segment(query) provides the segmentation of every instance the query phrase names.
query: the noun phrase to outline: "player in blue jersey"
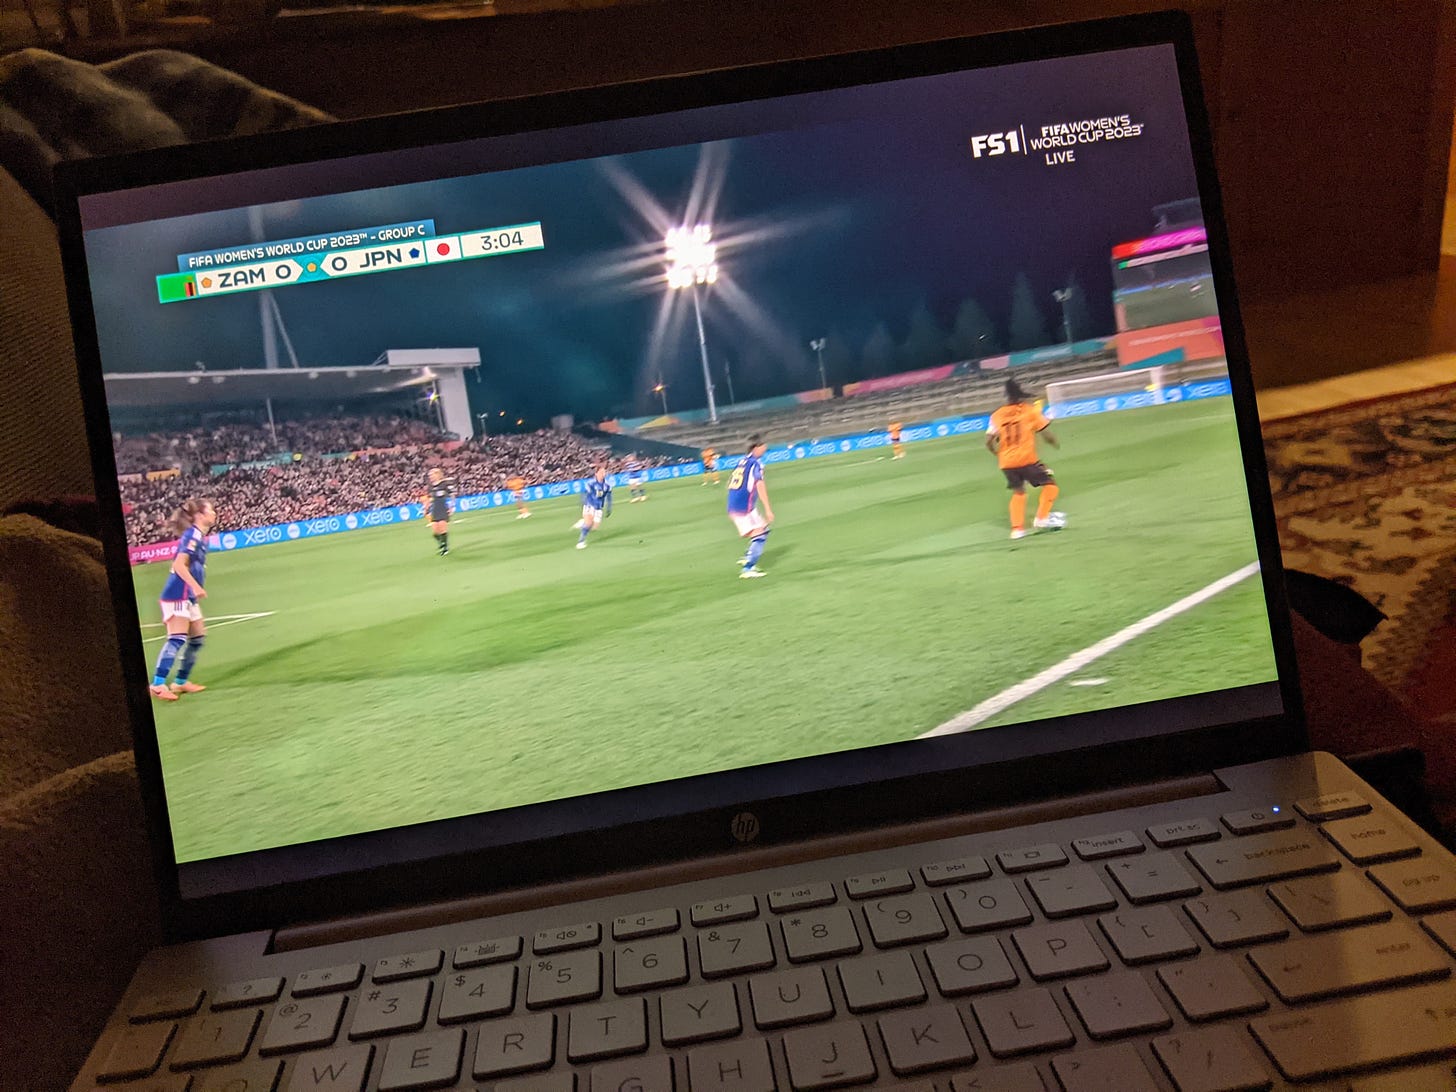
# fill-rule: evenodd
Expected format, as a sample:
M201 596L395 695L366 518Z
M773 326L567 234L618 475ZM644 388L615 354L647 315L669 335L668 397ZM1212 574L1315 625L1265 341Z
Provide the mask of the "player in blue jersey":
M647 479L647 470L640 458L634 454L626 464L625 470L630 491L629 503L634 503L646 500L645 486Z
M167 633L158 657L150 690L153 697L161 701L178 701L179 695L201 692L206 687L190 682L190 676L205 639L206 629L199 603L207 594L204 584L208 534L216 522L216 513L210 501L190 497L174 514L172 524L180 538L168 576L160 595L161 614ZM167 682L180 653L181 659L171 686Z
M733 471L728 486L727 512L741 538L749 538L749 546L743 559L739 562L742 567L741 579L759 578L767 574L756 566L762 554L774 517L765 485L762 459L767 446L759 435L753 435L748 442L748 454Z
M582 495L583 500L582 517L574 526L581 531L576 548L585 550L589 533L599 527L604 517L610 515L612 506L612 487L607 481L607 472L605 466L597 466L593 478L585 483Z

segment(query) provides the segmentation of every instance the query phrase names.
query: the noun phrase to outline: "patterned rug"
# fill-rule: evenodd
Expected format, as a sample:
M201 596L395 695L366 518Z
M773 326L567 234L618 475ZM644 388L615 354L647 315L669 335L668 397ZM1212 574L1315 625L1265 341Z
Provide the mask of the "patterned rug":
M1361 593L1389 617L1363 644L1364 665L1385 685L1416 705L1434 666L1438 675L1456 679L1456 647L1449 647L1456 617L1456 385L1448 385L1264 423L1263 430L1285 566L1331 578ZM1429 716L1450 713L1453 709L1425 709Z

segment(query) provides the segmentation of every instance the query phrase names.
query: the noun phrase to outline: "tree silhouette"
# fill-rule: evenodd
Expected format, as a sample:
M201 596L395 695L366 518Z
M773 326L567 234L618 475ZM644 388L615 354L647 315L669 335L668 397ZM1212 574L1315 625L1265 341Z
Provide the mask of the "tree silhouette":
M884 323L881 322L874 328L863 349L863 372L866 377L880 376L891 374L895 366L895 345Z
M1087 303L1086 295L1074 273L1068 279L1066 287L1070 294L1066 304L1067 310L1067 320L1073 342L1094 336L1092 317Z
M910 317L908 334L900 349L900 360L903 367L908 370L930 367L947 363L950 359L946 335L923 299L914 308Z
M968 297L959 305L949 343L954 359L961 360L977 359L998 354L1001 350L1001 344L989 316L975 299Z
M1029 279L1023 271L1017 275L1013 287L1009 325L1009 348L1014 351L1038 348L1050 344L1052 340L1048 333L1044 314L1037 305Z

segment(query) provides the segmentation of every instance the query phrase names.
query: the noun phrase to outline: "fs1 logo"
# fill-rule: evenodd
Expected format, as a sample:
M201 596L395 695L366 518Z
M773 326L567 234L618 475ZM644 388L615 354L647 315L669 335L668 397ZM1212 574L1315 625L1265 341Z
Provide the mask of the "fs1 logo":
M983 134L972 136L970 142L973 158L993 157L1009 153L1022 155L1024 151L1019 130L1014 129L1001 133Z

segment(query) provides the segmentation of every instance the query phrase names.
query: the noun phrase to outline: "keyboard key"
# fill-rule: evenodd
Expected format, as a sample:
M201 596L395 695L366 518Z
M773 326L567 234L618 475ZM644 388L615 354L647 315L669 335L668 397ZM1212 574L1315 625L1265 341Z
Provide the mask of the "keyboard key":
M1288 925L1262 891L1247 890L1209 896L1184 903L1184 910L1215 948L1228 948L1287 937L1289 933Z
M1075 1055L1053 1058L1052 1067L1065 1092L1158 1092L1158 1087L1135 1048L1128 1044L1087 1050Z
M1233 812L1222 815L1221 822L1233 833L1240 836L1292 828L1296 822L1295 816L1278 806L1265 809L1259 809Z
M756 918L759 912L756 896L752 895L742 895L697 903L691 907L690 916L693 925L701 927L728 923Z
M223 987L215 992L210 1007L215 1011L238 1007L274 1002L281 994L283 985L282 977L269 977L233 983Z
M1231 1027L1222 1026L1184 1032L1151 1041L1153 1051L1179 1092L1262 1092L1272 1084L1264 1065L1249 1047L1247 1036Z
M1456 912L1448 912L1426 918L1422 923L1423 927L1444 947L1454 956L1456 956Z
M1140 972L1124 970L1071 984L1066 987L1068 997L1091 1037L1100 1040L1118 1038L1135 1033L1165 1029L1173 1022Z
M1017 984L1019 977L1007 957L998 939L994 937L977 937L971 939L954 941L926 948L925 954L938 988L943 995L948 997L997 989Z
M960 930L965 933L976 933L1004 927L1026 924L1034 919L1013 881L998 880L952 888L945 892L945 901Z
M595 946L601 942L601 925L596 921L571 925L561 926L538 931L533 937L533 953L539 955L568 951Z
M147 995L139 998L130 1011L129 1018L132 1023L168 1019L192 1015L198 1010L203 1000L204 993L200 988Z
M415 952L381 959L375 964L372 979L375 983L384 983L432 975L442 967L443 953L438 949Z
M1419 931L1401 921L1281 942L1249 952L1249 959L1285 1002L1311 1001L1346 993L1447 976L1451 971L1449 962Z
M863 909L873 942L877 947L885 948L923 941L945 938L947 930L931 895L922 893L867 902Z
M274 1092L283 1064L281 1060L269 1060L255 1059L248 1062L218 1070L213 1070L197 1075L190 1086L190 1092Z
M877 896L904 893L914 889L914 882L907 870L888 870L887 871L865 874L849 878L845 883L845 891L851 899L863 899Z
M806 1090L836 1088L869 1082L876 1077L877 1073L862 1026L856 1022L841 1022L792 1032L784 1035L784 1048L787 1059L790 1079L795 1090Z
M936 887L991 877L992 872L990 867L982 856L958 858L934 863L925 866L920 870L922 878L927 886Z
M462 945L456 949L452 965L458 969L466 969L516 959L521 953L523 945L521 936L514 936L480 941Z
M667 908L623 916L614 919L612 926L613 939L620 941L645 938L675 932L680 928L680 919L678 911L674 908Z
M1013 874L1060 866L1067 863L1068 858L1060 847L1053 842L1001 852L996 855L997 862L1006 873Z
M1405 910L1414 914L1456 906L1456 871L1430 858L1424 858L1371 867L1367 874Z
M526 1002L529 1009L542 1008L582 1000L594 999L601 994L602 984L601 953L596 951L588 951L535 960L529 969Z
M445 976L442 982L437 1021L443 1025L490 1016L507 1014L513 1009L515 1000L516 966L489 966L455 973Z
M671 1058L664 1056L656 1056L613 1062L593 1067L589 1079L589 1092L674 1092Z
M769 908L777 914L829 905L838 901L833 885L829 883L816 883L788 888L776 889L768 893Z
M684 939L677 936L664 936L618 947L613 955L614 987L618 993L630 993L657 987L682 984L689 979Z
M1029 1062L1005 1066L978 1069L975 1073L953 1077L951 1084L952 1092L1048 1092L1049 1087L1034 1064Z
M1279 1013L1252 1021L1249 1028L1287 1079L1307 1080L1401 1061L1456 1054L1456 985L1444 983L1367 997L1352 998L1295 1012Z
M1340 867L1340 858L1328 844L1311 831L1253 835L1212 845L1196 846L1185 851L1190 860L1215 888L1225 889L1336 870Z
M1158 969L1157 976L1188 1020L1201 1021L1233 1015L1264 1011L1268 1006L1268 1000L1250 979L1240 963L1233 956L1220 955L1205 959Z
M849 1011L857 1013L924 1001L927 995L912 957L907 952L892 952L840 964L838 971Z
M293 1061L287 1092L363 1092L365 1083L370 1067L374 1048L366 1043L301 1055Z
M473 1076L478 1079L506 1076L549 1068L554 1061L555 1041L555 1016L549 1012L525 1016L489 1021L480 1026L472 1068Z
M192 1087L192 1075L185 1073L164 1073L157 1074L138 1083L134 1082L125 1085L125 1092L188 1092ZM92 1092L103 1092L100 1088Z
M1109 962L1083 923L1079 920L1019 930L1012 934L1014 942L1033 977L1039 981L1043 981L1103 970L1109 966Z
M351 989L358 985L363 975L363 965L357 964L345 964L303 972L295 978L292 993L293 997L305 997L314 995Z
M104 1061L98 1073L98 1080L114 1081L148 1076L158 1069L165 1051L178 1026L172 1022L153 1022L141 1026L123 1027L114 1033Z
M261 1016L261 1010L249 1009L198 1015L184 1024L172 1050L170 1068L175 1071L239 1061L246 1055Z
M259 1046L260 1055L268 1055L332 1045L337 1036L345 1005L346 997L331 995L309 999L294 1000L280 1006L274 1011Z
M1098 919L1100 928L1122 960L1130 966L1190 955L1199 951L1198 944L1192 939L1168 906L1156 906L1105 915Z
M531 1076L514 1078L494 1083L490 1092L580 1092L574 1072L564 1071L550 1074L536 1074Z
M378 1085L379 1092L404 1092L408 1090L437 1088L454 1084L460 1074L464 1035L463 1029L452 1029L404 1037L392 1041L382 1048L384 1052Z
M1364 877L1352 872L1339 872L1277 883L1269 888L1269 894L1302 930L1309 932L1386 920L1392 916L1389 901Z
M1108 874L1127 898L1135 904L1146 904L1162 900L1199 894L1202 889L1201 884L1191 876L1182 863L1173 854L1157 853L1134 859L1117 861L1106 866Z
M663 994L659 1001L661 1037L665 1046L675 1046L737 1035L742 1028L734 986L728 982L703 986L693 986Z
M986 1038L988 1048L998 1059L1073 1045L1074 1038L1050 992L1046 989L1038 988L994 995L971 1002L971 1009Z
M1320 1092L1451 1092L1456 1086L1456 1067L1449 1062L1437 1063L1413 1069L1402 1067L1392 1072L1364 1075L1343 1079L1337 1082L1333 1090L1329 1090L1327 1085L1320 1087Z
M709 979L773 967L776 960L766 924L760 921L712 930L698 934L698 955L703 976Z
M1306 818L1312 821L1322 821L1364 814L1370 811L1370 805L1362 798L1352 792L1339 792L1296 801L1295 808Z
M1330 821L1320 828L1322 833L1356 864L1367 864L1417 855L1420 851L1420 845L1405 829L1390 818L1379 813Z
M798 963L834 956L859 952L863 947L851 913L847 907L838 907L804 914L798 914L783 920L781 924L787 956L791 962Z
M1084 860L1090 861L1119 856L1129 855L1143 852L1145 848L1134 832L1129 829L1111 834L1077 839L1072 844L1073 850Z
M1030 877L1025 882L1029 891L1046 916L1054 919L1113 909L1118 904L1095 871L1088 866L1080 865L1050 874Z
M777 1088L767 1042L754 1039L695 1049L686 1055L691 1092L776 1092Z
M432 989L431 981L418 979L382 986L372 986L360 992L348 1037L355 1040L391 1033L416 1031L424 1025Z
M1157 825L1147 828L1147 836L1160 848L1172 848L1192 844L1218 840L1221 836L1219 829L1207 819L1196 818L1167 824Z
M953 1065L968 1065L976 1060L977 1056L956 1008L951 1005L940 1004L879 1018L878 1025L891 1069L898 1076L912 1075Z
M749 989L755 1023L760 1028L767 1029L830 1019L835 1013L823 972L818 968L801 968L758 977L749 981Z
M582 1006L569 1013L567 1058L575 1063L641 1052L647 1047L646 1006L644 999L637 998Z

